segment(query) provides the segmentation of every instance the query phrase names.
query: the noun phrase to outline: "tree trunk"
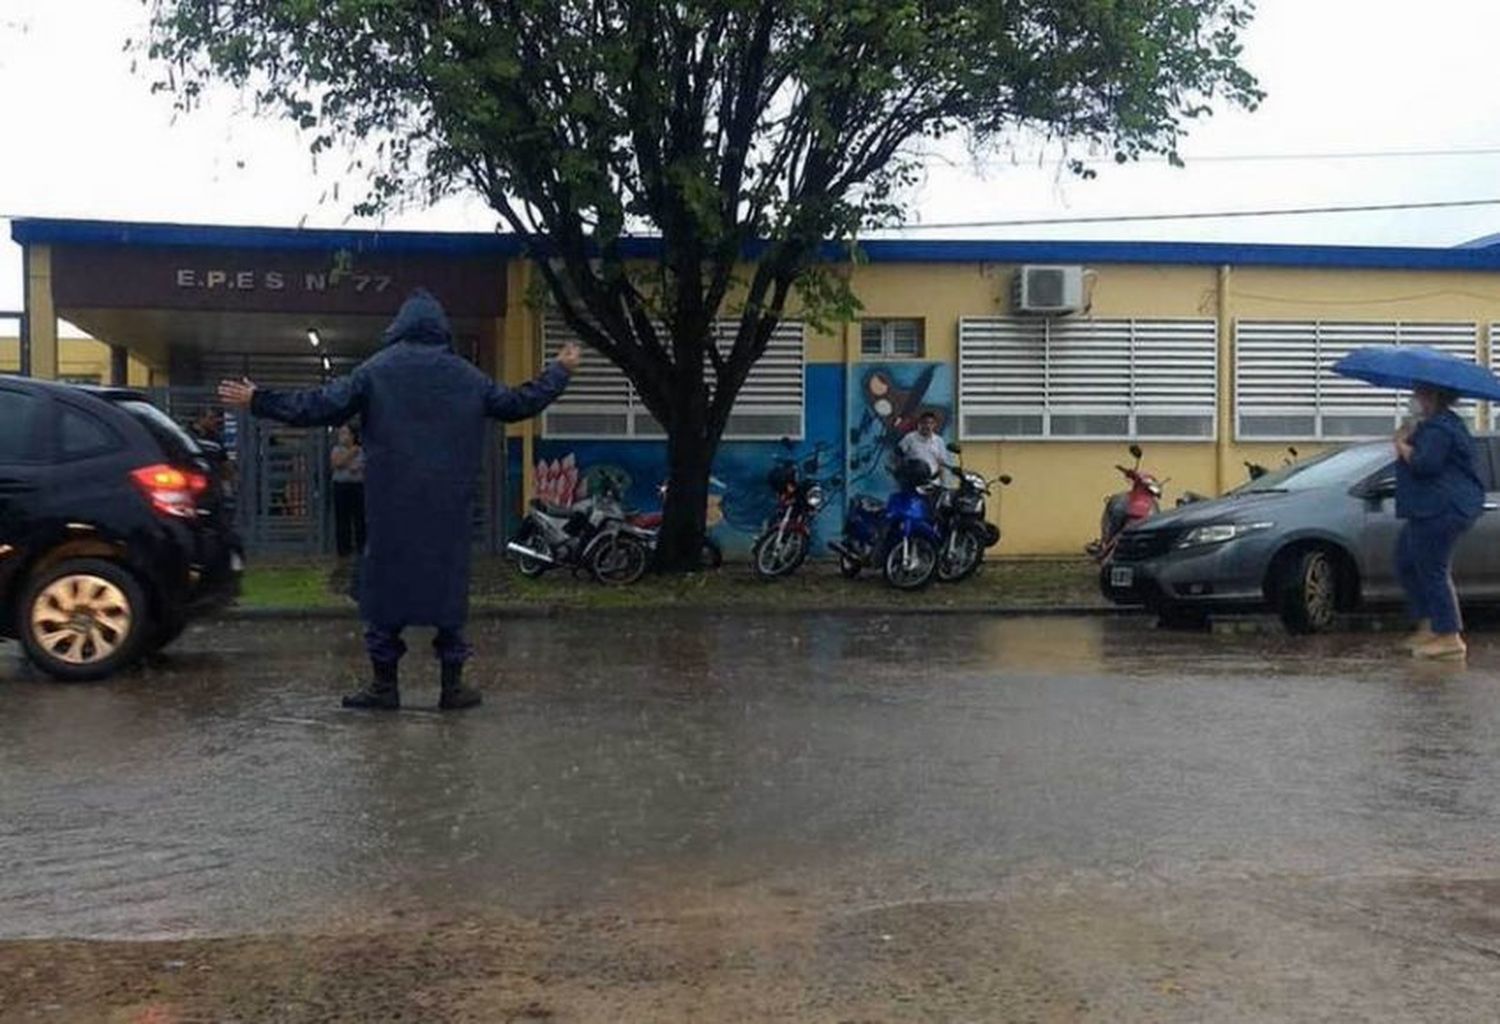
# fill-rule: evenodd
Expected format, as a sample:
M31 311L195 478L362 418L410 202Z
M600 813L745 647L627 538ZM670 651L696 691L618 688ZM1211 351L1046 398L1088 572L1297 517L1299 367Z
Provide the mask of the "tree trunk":
M681 415L670 430L667 444L669 465L668 487L656 560L656 570L663 572L691 572L701 569L711 468L718 445L710 436L705 409L697 423L694 415Z

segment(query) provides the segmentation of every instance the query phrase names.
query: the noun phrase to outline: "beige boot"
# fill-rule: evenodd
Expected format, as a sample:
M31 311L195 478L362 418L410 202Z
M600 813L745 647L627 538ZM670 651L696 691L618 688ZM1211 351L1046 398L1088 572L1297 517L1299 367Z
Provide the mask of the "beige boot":
M1425 644L1414 648L1412 653L1416 658L1426 660L1463 660L1467 653L1467 647L1461 636L1457 633L1437 636Z
M1424 619L1419 622L1415 631L1401 641L1398 649L1411 653L1431 642L1436 638L1436 634L1432 631L1430 621Z

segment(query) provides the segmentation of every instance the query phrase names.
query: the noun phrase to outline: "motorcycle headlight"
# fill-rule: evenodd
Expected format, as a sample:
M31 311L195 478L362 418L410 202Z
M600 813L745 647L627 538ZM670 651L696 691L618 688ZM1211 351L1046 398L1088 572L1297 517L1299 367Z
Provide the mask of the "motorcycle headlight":
M825 497L822 488L817 486L812 486L808 491L806 495L806 503L812 509L819 509L824 505Z
M1256 532L1268 529L1275 525L1270 522L1255 522L1253 523L1218 523L1193 528L1176 544L1179 549L1226 543Z

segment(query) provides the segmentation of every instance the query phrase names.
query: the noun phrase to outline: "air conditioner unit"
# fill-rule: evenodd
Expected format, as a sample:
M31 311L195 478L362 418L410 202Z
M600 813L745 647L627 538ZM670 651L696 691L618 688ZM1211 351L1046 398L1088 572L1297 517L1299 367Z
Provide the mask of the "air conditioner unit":
M1083 268L1079 266L1060 266L1030 265L1020 267L1015 275L1012 299L1014 312L1029 314L1061 314L1077 312L1083 308Z

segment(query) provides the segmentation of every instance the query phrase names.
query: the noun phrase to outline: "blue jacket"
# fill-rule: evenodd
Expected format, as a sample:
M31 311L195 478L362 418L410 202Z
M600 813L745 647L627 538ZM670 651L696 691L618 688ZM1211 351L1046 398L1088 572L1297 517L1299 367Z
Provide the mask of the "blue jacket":
M1460 418L1449 409L1419 424L1411 439L1414 451L1411 461L1398 460L1396 475L1396 515L1403 519L1425 519L1450 514L1456 514L1471 521L1481 515L1484 502L1484 486L1478 468L1479 453L1475 442Z
M297 426L333 425L361 415L365 457L366 550L360 578L360 610L367 623L384 627L415 625L459 627L467 617L473 505L483 453L487 418L514 422L536 415L564 391L569 373L555 364L533 382L508 391L453 351L451 329L440 304L428 293L419 289L408 299L384 335L384 348L345 377L319 388L301 391L255 390L252 413Z

